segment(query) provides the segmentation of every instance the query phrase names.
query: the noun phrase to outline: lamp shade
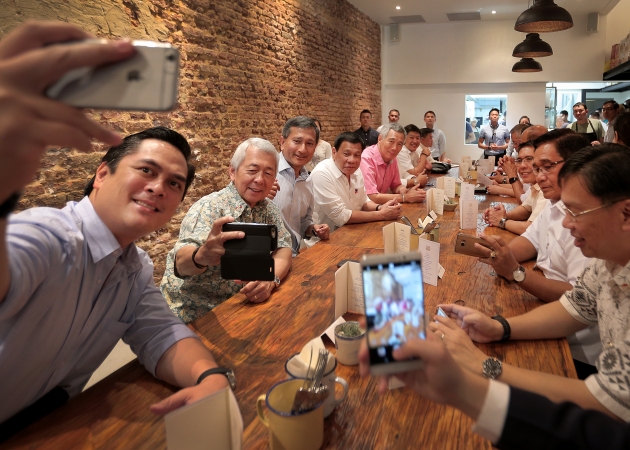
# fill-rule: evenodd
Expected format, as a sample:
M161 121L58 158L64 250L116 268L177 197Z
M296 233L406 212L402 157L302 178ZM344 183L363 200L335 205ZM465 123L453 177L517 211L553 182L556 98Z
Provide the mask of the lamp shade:
M524 41L518 44L514 49L512 56L520 58L527 58L544 57L553 55L553 51L550 45L542 40L540 38L538 33L528 33Z
M512 72L538 72L542 71L542 67L540 63L531 58L522 58L521 60L514 64L513 69L512 67Z
M552 32L565 30L573 27L573 21L571 16L567 10L556 5L553 0L537 0L531 7L523 12L518 18L514 28L516 31L529 33Z

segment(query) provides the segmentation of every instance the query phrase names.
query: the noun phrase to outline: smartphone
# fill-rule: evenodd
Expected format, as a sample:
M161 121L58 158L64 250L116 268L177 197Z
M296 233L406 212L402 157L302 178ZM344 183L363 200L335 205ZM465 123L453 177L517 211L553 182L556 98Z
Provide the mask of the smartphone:
M275 225L268 224L231 222L223 225L222 231L241 231L245 233L245 237L241 239L231 239L224 242L225 253L221 258L221 277L229 280L258 281L273 281L275 277L275 262L271 253L277 249L277 229Z
M370 373L375 376L402 372L416 369L422 367L422 361L418 359L395 361L391 353L408 339L411 335L422 339L426 338L423 285L421 254L417 252L391 254L364 256L361 263L367 327L366 337L369 351Z
M85 67L73 70L67 73L46 89L46 95L50 98L55 99L76 107L99 109L153 111L167 111L173 109L177 103L180 59L178 49L169 44L147 41L132 41L137 53L126 60L97 67Z
M493 249L490 244L481 238L469 235L462 233L460 233L457 235L454 252L466 255L476 257L480 257L484 258L488 256L481 252L483 251L476 248L473 244L477 243L489 249Z
M438 306L436 310L436 314L443 317L449 317L444 311L441 307ZM435 322L436 322L440 323L436 320Z
M405 216L402 216L400 220L405 224L411 227L411 234L418 235L420 234L416 229L409 219Z

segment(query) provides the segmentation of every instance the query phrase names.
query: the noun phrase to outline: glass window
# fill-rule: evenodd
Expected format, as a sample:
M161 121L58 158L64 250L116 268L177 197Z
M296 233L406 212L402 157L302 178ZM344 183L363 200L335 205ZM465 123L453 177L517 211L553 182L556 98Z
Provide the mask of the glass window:
M489 118L489 113L491 109L496 108L500 111L499 119L499 123L505 125L507 112L507 95L503 94L482 94L478 95L466 95L465 100L465 144L477 145L479 134L481 127L490 123Z

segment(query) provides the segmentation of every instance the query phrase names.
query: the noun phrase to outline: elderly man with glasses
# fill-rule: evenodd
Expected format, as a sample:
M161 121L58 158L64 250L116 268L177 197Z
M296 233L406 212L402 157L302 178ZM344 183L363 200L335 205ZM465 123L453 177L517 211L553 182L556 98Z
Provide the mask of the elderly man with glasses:
M569 401L587 409L597 410L630 423L630 323L627 319L630 315L630 183L627 174L630 170L630 154L627 148L615 143L583 148L566 160L540 161L537 153L535 164L542 171L552 172L562 166L558 176L562 191L563 224L584 256L592 258L591 262L581 274L574 288L562 294L559 301L544 305L520 316L500 320L494 320L472 309L453 305L440 305L453 320L436 317L437 322L430 325L430 329L444 336L443 342L459 364L476 373L483 372L483 363L489 359L464 334L479 342L488 342L509 339L550 339L559 338L594 325L599 326L603 350L597 361L599 372L582 381L521 369L497 362L500 367L492 377L516 388L525 389L543 395L556 402ZM491 398L491 405L507 405L507 398L502 394ZM457 326L465 322L465 328Z
M571 290L589 261L574 244L574 239L568 230L562 226L565 215L561 200L561 188L558 181L558 175L564 163L575 152L589 145L587 140L568 129L559 129L547 133L534 140L535 148L533 170L536 175L536 181L545 198L549 200L548 204L523 234L506 245L502 239L489 236L483 236L493 249L487 251L488 257L480 260L485 263L490 264L498 274L511 281L515 281L523 289L545 302L557 301L565 291ZM571 349L579 373L583 378L595 371L593 365L601 351L598 330L588 329L569 339ZM536 258L536 270L524 268L520 263Z
M604 142L609 143L613 143L615 136L615 130L614 130L616 118L621 112L619 104L615 100L606 101L603 105L602 112L604 117L608 122L608 127L605 134L604 138Z
M487 208L484 212L484 220L491 226L499 227L520 235L525 232L546 206L548 202L539 186L536 183L536 174L534 173L532 165L534 160L534 143L530 141L520 144L517 157L515 163L516 170L523 182L531 185L526 193L522 204L507 212L502 204L498 204L493 207Z

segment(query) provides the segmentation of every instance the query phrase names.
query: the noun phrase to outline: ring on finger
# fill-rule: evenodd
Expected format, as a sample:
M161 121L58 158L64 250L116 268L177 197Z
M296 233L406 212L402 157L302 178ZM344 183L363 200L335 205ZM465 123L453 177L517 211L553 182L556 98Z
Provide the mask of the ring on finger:
M254 295L254 299L257 300L257 295Z
M442 333L441 339L444 340L445 334L446 333Z
M496 252L493 250L490 255L490 258L496 258Z

